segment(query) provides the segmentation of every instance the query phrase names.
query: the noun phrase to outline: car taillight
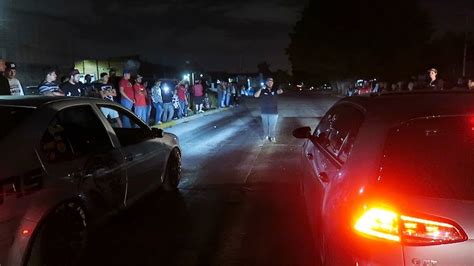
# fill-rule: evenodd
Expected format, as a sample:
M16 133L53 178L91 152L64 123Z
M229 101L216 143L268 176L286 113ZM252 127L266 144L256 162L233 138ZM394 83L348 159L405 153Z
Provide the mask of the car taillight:
M393 210L382 208L370 208L365 210L362 214L356 221L354 228L358 233L368 237L383 239L396 242L400 242L409 245L432 245L452 243L466 241L467 236L460 226L452 222L434 218L424 219L400 214Z

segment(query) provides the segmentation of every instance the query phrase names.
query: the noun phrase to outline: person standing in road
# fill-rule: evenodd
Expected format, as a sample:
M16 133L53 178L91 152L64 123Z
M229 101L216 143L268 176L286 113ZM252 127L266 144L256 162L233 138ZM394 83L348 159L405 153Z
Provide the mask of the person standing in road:
M16 64L12 62L8 62L6 65L6 77L8 80L10 88L11 95L16 96L23 96L24 92L20 82L16 77Z
M136 79L136 83L133 86L135 102L135 113L142 121L146 123L147 119L147 106L146 102L147 92L143 84L142 83L142 78L139 74Z
M82 84L79 79L80 79L80 73L77 69L73 69L70 73L68 82L61 84L61 90L64 92L65 96L74 96L76 97L83 96L82 85Z
M163 105L163 101L161 89L161 81L156 81L154 86L151 89L151 96L152 102L156 112L155 113L155 125L162 124Z
M428 85L428 89L433 90L443 90L444 85L443 80L442 80L437 77L438 73L437 69L433 68L432 68L428 70L430 80Z
M38 86L38 92L40 95L51 96L64 96L64 94L56 83L57 75L56 71L55 69L51 69L47 71L47 72L45 80Z
M10 87L8 79L4 76L5 68L6 70L5 60L4 60L0 58L0 95L11 95Z
M254 96L256 98L260 98L261 115L262 119L264 134L265 138L272 142L276 142L276 126L278 118L278 107L277 96L283 93L282 89L275 90L274 86L274 82L273 78L267 78L264 88L259 89Z

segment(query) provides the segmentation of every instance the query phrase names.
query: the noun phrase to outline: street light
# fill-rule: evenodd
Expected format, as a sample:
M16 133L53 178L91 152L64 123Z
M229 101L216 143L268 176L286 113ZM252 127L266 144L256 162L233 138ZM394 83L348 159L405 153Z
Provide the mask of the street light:
M190 81L190 74L186 74L183 76L183 80L188 81Z

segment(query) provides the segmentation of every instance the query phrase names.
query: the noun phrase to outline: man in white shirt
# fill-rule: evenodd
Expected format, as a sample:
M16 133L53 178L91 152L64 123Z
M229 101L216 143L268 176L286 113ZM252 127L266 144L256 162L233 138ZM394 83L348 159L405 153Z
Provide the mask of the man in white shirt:
M10 88L11 95L16 96L23 96L24 94L23 89L20 82L16 77L16 64L12 62L7 62L6 64L6 68L5 75L8 80Z

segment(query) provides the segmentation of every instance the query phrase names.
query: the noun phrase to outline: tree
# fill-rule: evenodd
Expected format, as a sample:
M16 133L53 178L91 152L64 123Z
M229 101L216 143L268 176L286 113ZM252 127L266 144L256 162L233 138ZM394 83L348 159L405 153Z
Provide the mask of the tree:
M438 68L441 78L453 81L462 76L462 69L464 53L464 47L467 41L467 62L474 62L474 46L472 38L466 38L464 33L447 32L442 35L438 36L431 41L424 54L425 58L423 61L430 67ZM468 73L471 73L472 69L468 67Z
M266 78L267 77L271 76L272 73L270 69L270 65L265 61L260 63L257 66L259 73L263 74Z
M431 35L431 28L428 17L421 9L417 0L402 0L389 2L376 0L355 0L333 1L311 0L303 11L301 19L297 22L290 36L291 41L287 51L293 70L293 74L299 78L340 79L362 77L374 77L391 78L406 77L419 68L421 53Z

